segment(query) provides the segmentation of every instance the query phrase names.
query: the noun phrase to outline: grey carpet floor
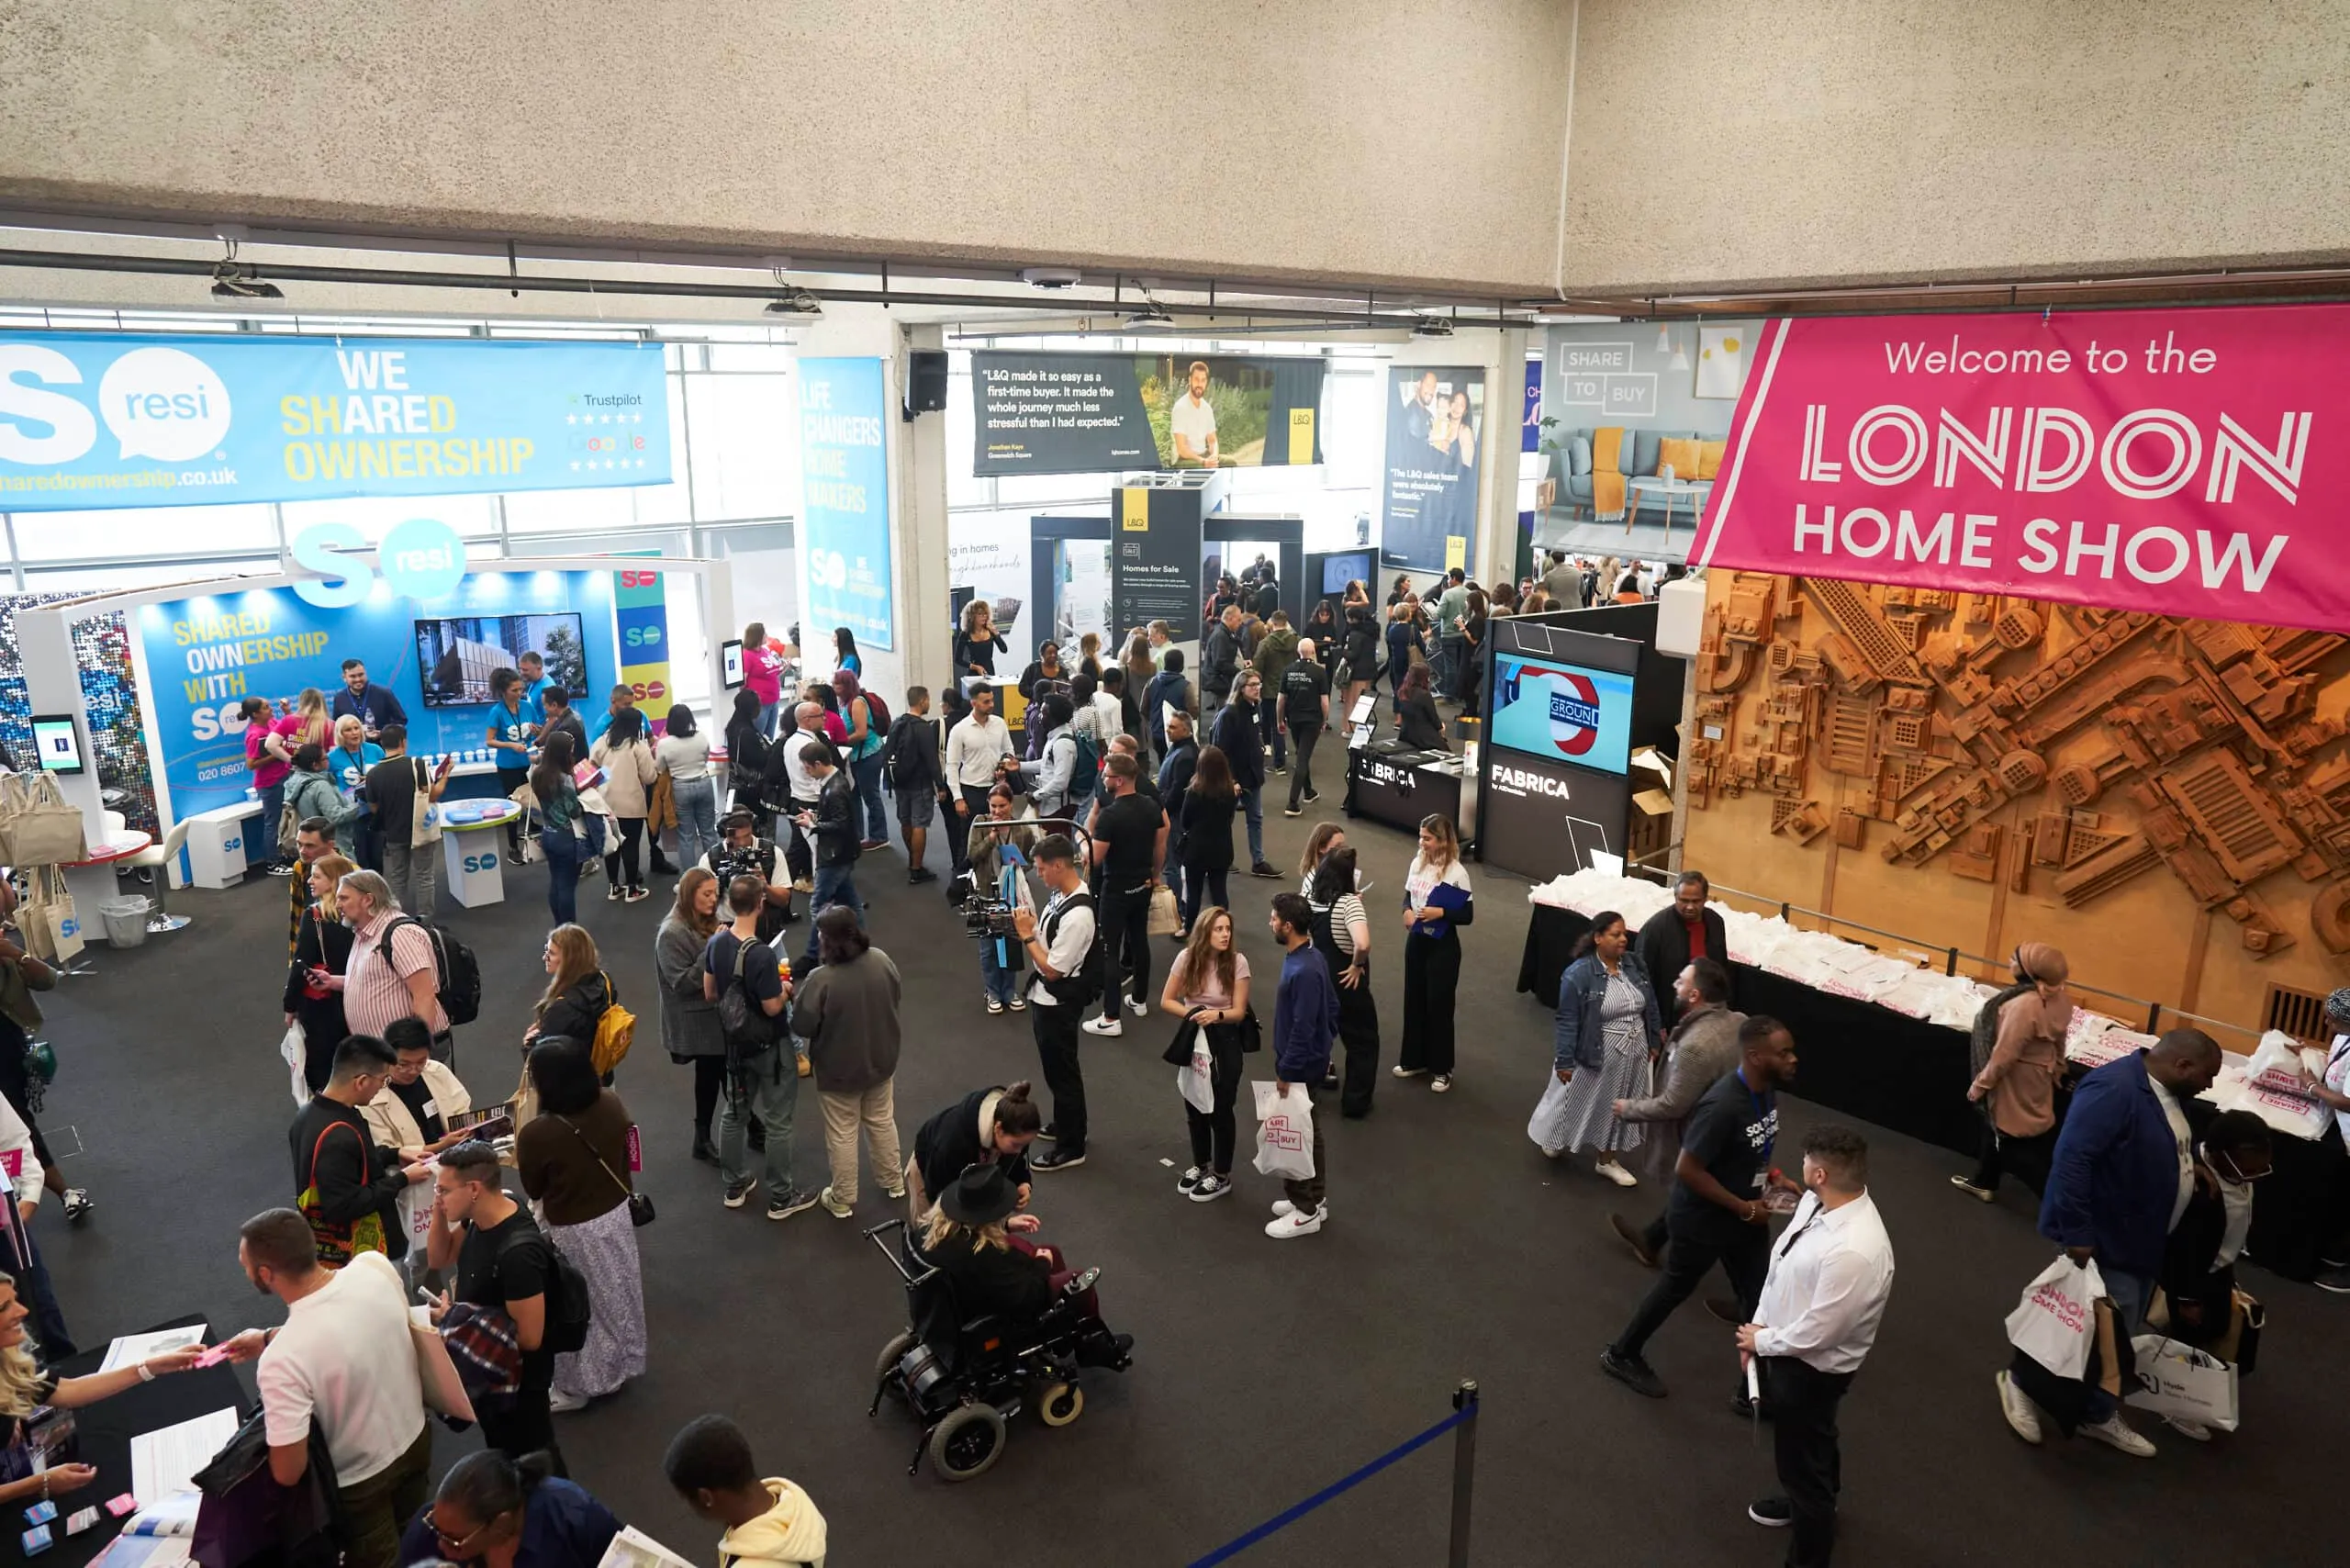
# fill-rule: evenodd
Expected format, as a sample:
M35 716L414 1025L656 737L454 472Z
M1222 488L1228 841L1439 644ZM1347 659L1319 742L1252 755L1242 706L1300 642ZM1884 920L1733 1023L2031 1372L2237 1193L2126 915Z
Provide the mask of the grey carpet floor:
M1772 1484L1769 1447L1725 1407L1735 1363L1729 1332L1691 1303L1651 1346L1672 1397L1651 1403L1603 1378L1595 1359L1651 1280L1606 1229L1611 1209L1645 1216L1663 1197L1653 1176L1628 1193L1540 1157L1522 1133L1549 1063L1549 1013L1513 990L1527 917L1522 882L1482 873L1460 1000L1461 1070L1449 1096L1382 1076L1374 1116L1333 1129L1331 1224L1318 1238L1277 1244L1259 1233L1278 1185L1244 1169L1232 1199L1193 1206L1173 1191L1188 1146L1159 1018L1083 1047L1095 1131L1086 1168L1043 1179L1035 1207L1072 1259L1102 1267L1105 1315L1139 1341L1131 1372L1093 1377L1082 1419L1058 1432L1024 1418L995 1473L960 1487L904 1473L915 1433L901 1413L866 1418L874 1352L901 1323L902 1290L857 1231L890 1212L869 1179L855 1225L813 1209L781 1224L721 1206L716 1171L688 1159L689 1075L658 1050L650 946L665 901L621 906L588 883L581 912L643 1030L617 1085L642 1125L659 1221L641 1234L653 1350L640 1383L559 1425L574 1473L626 1518L699 1562L715 1538L668 1494L657 1462L670 1434L693 1415L723 1410L749 1428L767 1471L798 1479L830 1517L836 1565L961 1560L1186 1564L1442 1417L1459 1379L1483 1385L1473 1562L1765 1563L1785 1549L1742 1513ZM1991 1392L2006 1311L2046 1257L2020 1192L1986 1209L1951 1192L1952 1156L1888 1134L1874 1137L1874 1184L1900 1270L1878 1347L1844 1406L1844 1562L1925 1566L2032 1558L2077 1564L2311 1562L2323 1548L2350 1353L2350 1302L2252 1272L2272 1316L2243 1432L2202 1448L2154 1430L2163 1451L2149 1462L2079 1441L2028 1450L2003 1427ZM225 1332L280 1317L238 1271L235 1225L289 1196L285 1126L293 1107L277 1055L285 886L260 879L235 890L173 895L194 925L131 952L105 951L47 1002L62 1067L43 1123L99 1210L73 1232L49 1209L40 1230L70 1319L83 1343L196 1309ZM864 862L874 932L908 976L898 1108L902 1133L970 1087L1035 1074L1026 1019L984 1014L975 954L935 888L908 888L896 846ZM1452 1461L1439 1441L1239 1559L1281 1564L1429 1564L1443 1561ZM512 870L507 905L447 917L481 957L487 990L481 1021L462 1032L461 1073L479 1094L506 1092L541 972L543 870ZM1402 1005L1393 906L1411 845L1403 834L1359 823L1378 924L1375 986L1392 1062ZM1262 977L1278 969L1263 918L1279 883L1234 879L1245 950ZM802 1101L797 1170L822 1182L820 1114ZM1268 850L1286 872L1312 823L1274 813ZM1819 1114L1792 1103L1785 1148ZM444 1460L478 1440L442 1437Z

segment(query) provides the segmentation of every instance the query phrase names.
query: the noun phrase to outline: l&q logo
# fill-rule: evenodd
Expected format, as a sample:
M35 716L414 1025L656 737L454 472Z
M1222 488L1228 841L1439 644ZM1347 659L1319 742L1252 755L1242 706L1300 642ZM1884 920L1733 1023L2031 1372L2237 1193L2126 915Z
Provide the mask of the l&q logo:
M78 460L96 445L99 420L117 441L118 458L145 457L162 462L188 462L213 454L229 433L232 414L231 399L221 377L206 362L178 348L136 348L113 360L100 378L95 411L77 396L50 388L84 385L82 371L65 354L39 343L0 344L0 460L35 465L60 465Z

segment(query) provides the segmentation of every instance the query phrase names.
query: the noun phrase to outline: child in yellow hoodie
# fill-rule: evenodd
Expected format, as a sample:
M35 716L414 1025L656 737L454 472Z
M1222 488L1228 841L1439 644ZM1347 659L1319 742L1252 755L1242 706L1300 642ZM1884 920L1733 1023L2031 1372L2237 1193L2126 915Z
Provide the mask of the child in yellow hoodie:
M666 1451L664 1469L672 1485L696 1514L728 1526L719 1546L721 1568L747 1564L754 1568L823 1568L827 1547L825 1520L809 1496L792 1482L779 1478L761 1478L746 1437L732 1420L714 1415L696 1418L678 1432Z

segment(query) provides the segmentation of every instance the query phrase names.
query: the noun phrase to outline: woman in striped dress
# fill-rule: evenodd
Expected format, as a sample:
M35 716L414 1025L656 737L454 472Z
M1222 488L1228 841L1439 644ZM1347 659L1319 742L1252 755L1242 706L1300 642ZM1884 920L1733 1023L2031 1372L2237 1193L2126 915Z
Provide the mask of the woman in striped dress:
M1595 1173L1627 1188L1638 1182L1617 1156L1639 1148L1643 1127L1618 1120L1613 1108L1623 1100L1648 1097L1652 1092L1652 1061L1663 1044L1660 1009L1652 988L1637 958L1628 951L1629 933L1620 913L1605 912L1595 916L1560 986L1553 1073L1528 1128L1528 1135L1550 1159L1569 1150L1595 1150Z

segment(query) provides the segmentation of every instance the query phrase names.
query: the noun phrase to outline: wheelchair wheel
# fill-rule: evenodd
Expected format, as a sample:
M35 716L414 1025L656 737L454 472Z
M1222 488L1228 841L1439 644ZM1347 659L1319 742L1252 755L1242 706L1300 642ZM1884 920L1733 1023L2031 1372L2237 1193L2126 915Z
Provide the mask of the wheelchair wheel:
M876 1361L876 1383L886 1383L896 1371L904 1355L917 1341L917 1335L910 1329L894 1336L886 1345Z
M1072 1424L1083 1411L1084 1398L1082 1388L1074 1383L1055 1382L1044 1389L1037 1404L1038 1416L1048 1428L1062 1428Z
M945 1479L958 1482L973 1478L987 1472L1002 1454L1007 1429L1002 1414L990 1405L964 1406L950 1413L934 1430L928 1443L928 1454L934 1467Z

